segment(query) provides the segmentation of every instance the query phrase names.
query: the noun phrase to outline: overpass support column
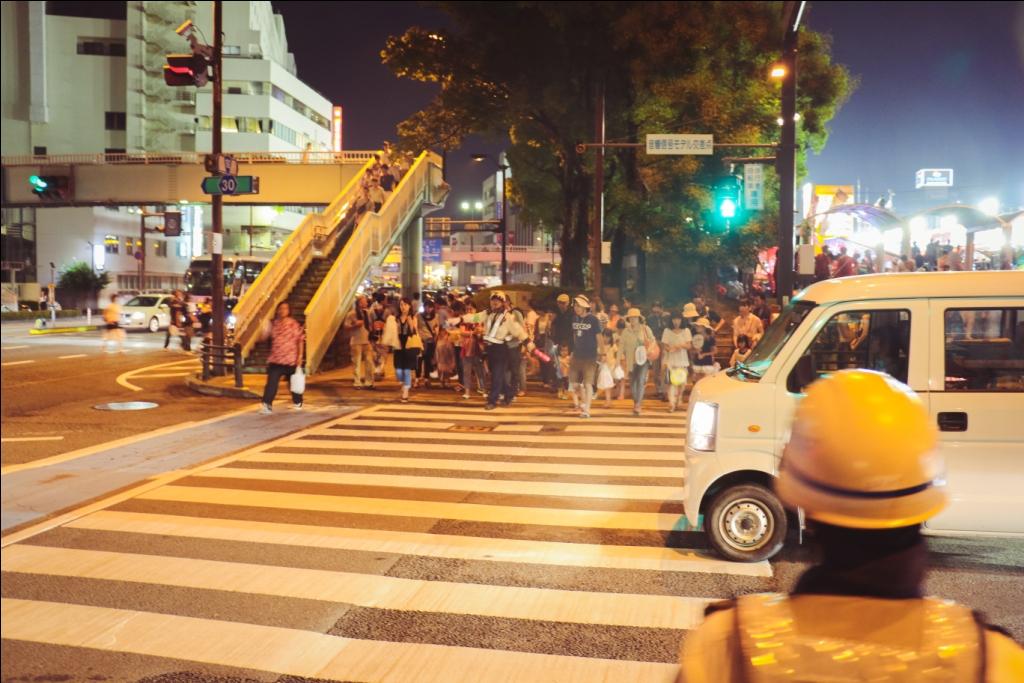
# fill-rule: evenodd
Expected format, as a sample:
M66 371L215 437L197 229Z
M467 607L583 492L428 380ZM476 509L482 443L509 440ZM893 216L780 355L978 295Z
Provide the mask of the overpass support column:
M411 297L413 292L421 291L423 277L422 264L423 217L416 217L404 231L401 245L402 253L401 274L402 290L403 296Z

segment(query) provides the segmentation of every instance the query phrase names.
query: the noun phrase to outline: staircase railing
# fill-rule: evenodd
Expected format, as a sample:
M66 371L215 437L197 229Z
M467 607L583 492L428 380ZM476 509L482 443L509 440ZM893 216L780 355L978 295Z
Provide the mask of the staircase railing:
M351 306L357 289L374 265L379 265L410 221L419 216L424 202L430 202L446 193L440 176L441 162L439 155L425 151L415 161L379 213L366 212L305 310L305 318L307 345L307 372L315 373Z
M291 233L254 282L242 296L233 310L236 321L234 340L241 348L243 357L247 357L259 339L259 333L265 321L272 319L277 303L285 298L295 285L308 265L317 254L329 252L340 232L339 227L355 203L361 178L375 161L371 158L347 184L322 213L307 214L296 230Z

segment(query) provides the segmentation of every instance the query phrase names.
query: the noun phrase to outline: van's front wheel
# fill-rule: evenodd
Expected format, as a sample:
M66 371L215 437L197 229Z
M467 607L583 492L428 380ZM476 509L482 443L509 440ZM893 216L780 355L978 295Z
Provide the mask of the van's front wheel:
M781 504L772 491L758 484L747 484L726 489L716 495L709 505L704 525L713 548L720 554L730 560L748 562L764 560L773 556L781 549L786 535L788 523L786 514Z

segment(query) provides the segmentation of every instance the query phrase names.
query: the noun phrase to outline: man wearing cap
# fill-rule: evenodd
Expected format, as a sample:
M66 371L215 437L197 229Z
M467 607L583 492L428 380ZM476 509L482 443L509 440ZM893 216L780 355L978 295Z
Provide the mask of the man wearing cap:
M736 600L707 607L705 623L685 639L679 681L689 683L780 681L995 682L1024 680L1024 650L965 606L923 595L928 551L920 531L923 523L943 510L948 500L942 459L936 448L937 433L921 401L910 388L883 373L845 369L812 383L797 408L775 488L785 507L803 510L822 559L799 578L791 594L746 595Z
M508 342L514 339L521 341L527 338L526 330L507 309L508 298L503 292L495 291L490 298L490 311L463 316L462 321L466 323L483 323L485 353L491 377L491 385L485 410L494 410L500 397L504 397L504 405L510 405L513 396L507 376L509 353Z
M555 344L559 346L559 352L561 348L568 348L571 352L573 333L573 322L574 312L570 307L571 301L570 296L565 293L561 293L557 298L557 304L558 310L553 320L551 336Z
M591 305L589 299L582 294L574 298L574 316L572 322L572 351L569 374L570 390L574 392L579 405L581 418L589 418L596 375L601 327L600 322L590 311Z

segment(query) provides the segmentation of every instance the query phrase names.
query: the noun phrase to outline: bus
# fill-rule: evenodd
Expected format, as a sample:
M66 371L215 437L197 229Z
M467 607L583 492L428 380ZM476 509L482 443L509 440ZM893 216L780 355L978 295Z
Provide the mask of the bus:
M271 254L264 255L223 255L225 308L229 311L256 279L271 259ZM211 255L205 255L193 259L185 273L185 291L197 304L209 301L212 295L212 284Z

